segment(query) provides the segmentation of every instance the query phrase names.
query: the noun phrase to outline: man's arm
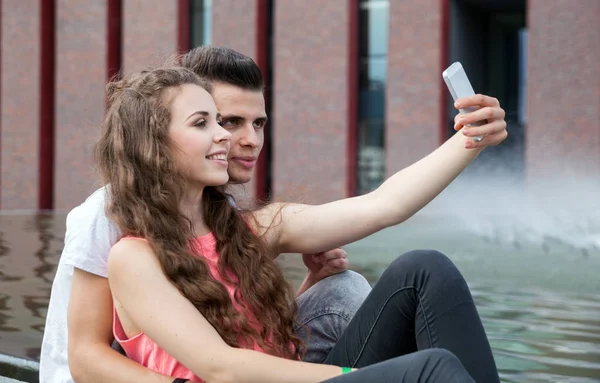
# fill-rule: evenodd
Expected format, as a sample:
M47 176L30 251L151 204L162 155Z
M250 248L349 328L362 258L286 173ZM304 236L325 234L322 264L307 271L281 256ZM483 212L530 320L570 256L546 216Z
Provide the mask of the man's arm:
M69 366L73 379L77 382L90 383L101 382L126 383L137 382L160 383L171 383L173 378L161 375L140 365L117 352L111 346L113 340L112 327L113 320L112 316L113 302L107 279L75 268L72 283L72 289L68 311L68 354Z

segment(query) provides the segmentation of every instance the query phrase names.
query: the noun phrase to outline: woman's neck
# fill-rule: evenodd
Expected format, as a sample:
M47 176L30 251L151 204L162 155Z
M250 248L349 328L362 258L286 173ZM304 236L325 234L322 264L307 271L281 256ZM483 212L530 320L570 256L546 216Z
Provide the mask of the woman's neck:
M184 197L180 203L180 211L192 224L195 236L201 236L206 234L210 231L204 220L201 203L202 203L203 189L197 190L189 191Z

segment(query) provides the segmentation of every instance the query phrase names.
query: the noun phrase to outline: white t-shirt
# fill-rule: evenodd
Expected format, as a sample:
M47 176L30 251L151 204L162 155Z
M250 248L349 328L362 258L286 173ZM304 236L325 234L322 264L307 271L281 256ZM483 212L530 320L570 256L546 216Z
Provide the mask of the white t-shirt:
M106 187L97 190L80 205L72 210L67 216L66 225L65 243L52 287L41 350L40 361L40 383L73 383L68 364L68 339L67 316L74 268L107 278L107 264L109 252L120 235L120 231L114 222L108 219L105 212ZM231 205L236 206L232 196L228 195Z
M72 210L67 216L66 225L65 243L52 287L41 350L40 361L40 383L73 383L68 364L68 344L67 315L74 267L107 279L107 263L109 252L119 236L120 232L115 223L108 219L105 213L106 190L104 187L97 190L80 205Z

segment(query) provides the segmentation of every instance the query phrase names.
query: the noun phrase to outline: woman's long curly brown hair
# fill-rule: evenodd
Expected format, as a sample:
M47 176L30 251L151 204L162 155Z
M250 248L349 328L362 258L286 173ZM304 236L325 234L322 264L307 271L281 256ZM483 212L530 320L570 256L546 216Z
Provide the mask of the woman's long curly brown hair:
M250 312L241 313L236 310L224 285L213 278L206 263L191 244L194 234L191 222L180 212L179 205L185 190L186 179L173 162L174 148L168 137L170 118L170 105L179 87L185 84L196 84L209 91L209 86L188 69L176 67L167 67L142 72L121 81L109 83L107 89L109 106L102 128L102 135L96 146L97 163L104 183L108 189L107 213L118 225L124 236L135 236L147 239L158 259L166 276L194 305L220 334L227 344L236 347L251 347L254 340L269 354L290 358L298 358L303 348L302 342L293 334L293 324L297 308L291 288L262 240L250 230L240 211L232 206L222 187L206 187L203 193L201 207L204 220L216 239L216 249L220 256L218 266L223 279L236 285L235 299ZM257 317L258 330L250 323ZM230 279L226 269L236 277Z

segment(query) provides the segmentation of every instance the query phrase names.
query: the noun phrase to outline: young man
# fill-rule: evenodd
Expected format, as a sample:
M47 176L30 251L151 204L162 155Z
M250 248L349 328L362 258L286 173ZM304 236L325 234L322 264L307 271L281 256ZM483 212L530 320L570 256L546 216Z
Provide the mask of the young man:
M42 346L40 366L40 382L77 382L172 382L174 377L162 376L133 362L112 348L112 299L107 278L107 260L109 251L119 235L118 228L104 215L105 191L103 187L94 193L81 205L72 210L67 217L67 228L64 247L53 285ZM242 184L250 181L264 142L264 129L267 122L263 92L263 80L260 70L251 59L230 49L215 47L201 47L190 52L185 56L182 64L213 83L213 97L222 115L223 126L232 133L228 173L232 184ZM348 263L345 252L339 248L325 253L302 255L308 271L298 293L298 321L308 327L311 336L307 339L307 361L321 362L325 358L370 290L370 286L362 276L346 270ZM304 329L298 328L298 335L305 336Z

